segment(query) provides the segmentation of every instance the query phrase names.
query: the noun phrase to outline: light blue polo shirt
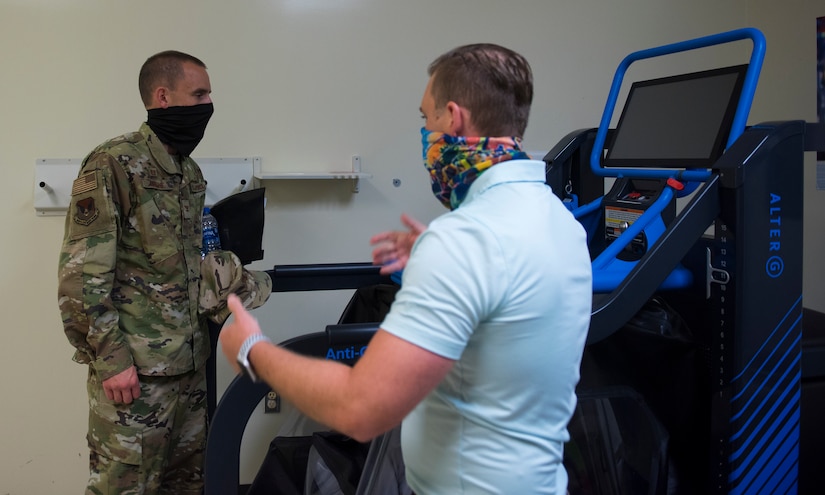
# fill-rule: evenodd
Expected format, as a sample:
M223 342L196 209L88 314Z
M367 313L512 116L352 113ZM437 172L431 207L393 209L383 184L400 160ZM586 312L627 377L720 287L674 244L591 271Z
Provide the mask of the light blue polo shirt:
M579 378L579 366L589 324L592 297L591 266L584 229L545 184L545 169L542 161L520 160L500 163L486 171L473 183L461 207L434 220L416 242L403 275L403 285L381 327L395 336L457 362L442 382L405 419L402 426L402 446L409 485L419 494L501 493L506 494L565 493L568 478L562 464L563 443L570 439L566 428L576 405L575 387Z

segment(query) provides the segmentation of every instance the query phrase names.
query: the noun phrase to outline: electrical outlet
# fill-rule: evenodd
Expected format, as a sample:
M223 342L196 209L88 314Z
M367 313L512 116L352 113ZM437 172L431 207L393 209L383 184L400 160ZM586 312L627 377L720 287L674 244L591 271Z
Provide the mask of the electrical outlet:
M265 398L264 403L265 409L265 413L280 413L280 398L278 394L274 391L270 391Z

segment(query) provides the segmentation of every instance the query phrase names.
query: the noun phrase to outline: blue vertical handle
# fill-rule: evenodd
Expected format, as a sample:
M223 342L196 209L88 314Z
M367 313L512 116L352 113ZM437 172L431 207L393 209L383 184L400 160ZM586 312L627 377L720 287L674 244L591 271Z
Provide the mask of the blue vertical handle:
M740 98L738 103L731 130L726 146L730 146L745 130L748 116L753 100L764 57L766 45L764 35L757 29L751 28L740 29L643 50L632 53L623 60L618 67L612 83L604 111L596 136L590 158L591 168L595 174L602 177L619 175L627 177L639 176L661 178L668 178L675 175L675 171L663 170L648 170L642 171L630 169L607 171L601 167L600 159L603 152L606 138L624 76L629 66L635 61L737 41L749 39L754 43ZM686 170L679 175L684 181L705 180L711 175L708 170Z

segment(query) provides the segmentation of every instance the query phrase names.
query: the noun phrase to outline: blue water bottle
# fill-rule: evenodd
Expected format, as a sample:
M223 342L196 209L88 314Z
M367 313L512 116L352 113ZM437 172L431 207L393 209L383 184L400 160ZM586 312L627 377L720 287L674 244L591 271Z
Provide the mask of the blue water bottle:
M203 213L202 227L203 232L202 247L201 252L203 258L210 251L220 250L221 248L217 219L212 215L209 207L205 207Z

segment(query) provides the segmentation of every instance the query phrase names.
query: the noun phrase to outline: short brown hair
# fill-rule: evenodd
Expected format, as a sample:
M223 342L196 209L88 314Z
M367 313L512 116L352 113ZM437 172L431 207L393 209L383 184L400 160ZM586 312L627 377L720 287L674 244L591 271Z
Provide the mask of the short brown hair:
M533 96L532 72L529 63L520 54L495 44L472 44L458 47L442 55L430 64L428 73L432 78L431 90L437 108L443 108L450 100L470 110L471 121L483 136L510 136L523 137L527 124Z
M139 75L139 92L144 105L148 107L152 102L152 93L158 86L165 86L175 90L177 82L184 77L183 63L192 63L205 69L206 65L199 59L191 55L178 51L170 50L158 53L148 58L141 68Z

